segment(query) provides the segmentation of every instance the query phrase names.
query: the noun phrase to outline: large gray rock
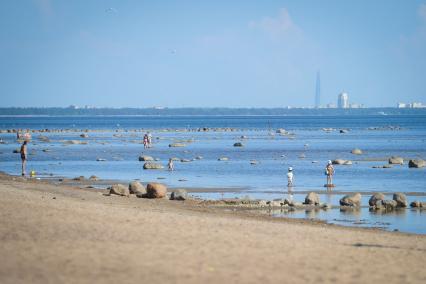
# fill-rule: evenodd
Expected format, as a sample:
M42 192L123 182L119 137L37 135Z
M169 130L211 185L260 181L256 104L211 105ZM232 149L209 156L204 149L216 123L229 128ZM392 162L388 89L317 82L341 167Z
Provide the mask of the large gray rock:
M352 161L348 160L338 159L336 159L332 161L332 164L337 165L352 165Z
M165 167L160 164L151 162L147 162L143 165L143 169L162 169Z
M389 211L393 210L398 207L397 204L398 203L394 200L383 200L379 202L383 203L382 204L384 208L385 209Z
M359 155L363 154L362 150L357 148L354 149L350 152L355 155Z
M171 198L169 199L174 200L187 200L188 198L188 194L186 190L182 189L179 189L171 193Z
M166 197L167 193L167 188L165 185L158 183L149 183L146 188L147 192L146 197L151 198L161 198Z
M397 202L397 207L407 207L408 205L407 199L405 194L401 193L394 193L393 196L393 200Z
M146 189L140 182L136 181L133 181L129 183L129 190L130 194L146 194Z
M403 164L403 158L401 157L393 156L389 158L388 163L391 164Z
M150 156L139 156L139 161L154 161L154 158Z
M410 169L411 168L418 168L425 167L426 165L426 161L419 159L414 159L410 160L408 165Z
M379 200L383 200L385 199L385 195L381 193L375 193L370 197L369 201L369 205L372 206L376 206L376 204Z
M128 187L125 186L121 184L113 184L110 188L109 186L110 194L113 194L123 196L129 196L130 194Z
M361 204L361 195L360 193L356 193L352 195L347 195L340 199L340 205L342 206L346 206L359 207Z
M319 205L320 203L319 197L317 193L313 192L309 192L305 198L305 204L312 205Z

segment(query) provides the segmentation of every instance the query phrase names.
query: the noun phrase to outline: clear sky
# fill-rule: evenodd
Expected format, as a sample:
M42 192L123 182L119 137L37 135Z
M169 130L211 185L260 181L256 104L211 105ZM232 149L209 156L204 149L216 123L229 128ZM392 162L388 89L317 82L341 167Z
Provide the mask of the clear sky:
M336 103L338 93L347 91L351 102L363 103L368 106L395 106L398 101L426 101L426 0L371 0L249 1L143 1L107 0L103 1L77 0L6 0L1 2L0 15L0 81L1 107L14 106L67 106L71 104L116 107L148 107L155 106L178 107L263 107L314 106L316 71L321 71L321 104Z

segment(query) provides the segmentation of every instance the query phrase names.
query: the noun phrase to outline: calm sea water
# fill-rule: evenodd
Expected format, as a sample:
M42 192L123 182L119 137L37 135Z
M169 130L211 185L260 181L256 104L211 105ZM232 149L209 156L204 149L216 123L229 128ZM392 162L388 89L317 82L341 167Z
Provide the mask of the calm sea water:
M371 167L385 165L389 156L396 155L406 159L419 158L426 159L426 115L406 116L376 116L240 116L154 117L150 116L80 117L0 117L0 129L85 129L98 131L88 133L90 138L80 138L81 132L42 133L50 139L48 143L37 140L39 133L33 133L33 142L29 145L30 159L28 167L35 170L40 176L64 176L68 177L97 175L102 178L126 180L136 179L151 181L159 179L171 187L241 188L240 194L256 198L275 198L277 192L287 193L285 173L290 165L294 168L295 179L294 196L303 200L303 194L298 195L297 191L322 190L325 182L324 167L327 160L339 158L352 160L353 166L336 166L334 195L348 191L365 192L378 191L387 193L404 192L424 194L426 190L426 169L409 169L407 164L387 169ZM19 175L20 165L19 155L12 153L19 145L14 134L1 133L0 137L6 144L0 144L1 171ZM160 163L166 165L169 158L174 157L192 160L199 155L203 159L185 163L175 162L176 172L143 170L137 156L142 154L158 158ZM407 219L426 221L422 216L404 218L404 231L426 233L426 227L419 228L418 221L406 230ZM152 131L154 139L153 148L145 149L141 143L144 131ZM238 130L231 132L218 131L200 132L194 131L201 127L216 128L232 127ZM331 221L342 219L334 213L319 213L315 217ZM183 148L168 148L169 144L181 140L192 140ZM64 140L85 140L88 145L65 145ZM282 136L275 133L278 128L285 128L291 135ZM361 148L364 155L354 155L350 153L353 148ZM244 148L233 147L234 142L243 142ZM396 223L402 224L401 218L385 216L392 219ZM200 196L222 198L217 194L205 194ZM222 156L229 157L229 162L217 161ZM374 217L368 212L360 218ZM339 133L339 129L348 129L348 133ZM256 165L249 164L251 160L259 161ZM302 215L293 214L289 217L306 217ZM420 199L424 197L413 196L409 199ZM328 132L322 128L335 129ZM96 159L106 159L102 163ZM133 133L134 129L143 130Z

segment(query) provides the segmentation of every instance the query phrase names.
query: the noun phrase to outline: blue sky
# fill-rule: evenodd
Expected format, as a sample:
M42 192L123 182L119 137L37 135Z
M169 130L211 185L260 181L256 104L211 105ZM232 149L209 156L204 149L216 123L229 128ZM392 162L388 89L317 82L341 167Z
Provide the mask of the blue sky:
M0 80L1 106L67 106L71 104L116 107L147 107L156 106L179 107L261 107L310 106L314 104L316 71L321 71L321 104L335 102L339 93L344 90L349 94L350 101L372 106L395 106L398 101L426 101L426 1L402 0L310 1L154 1L24 0L20 1L2 1L0 12Z

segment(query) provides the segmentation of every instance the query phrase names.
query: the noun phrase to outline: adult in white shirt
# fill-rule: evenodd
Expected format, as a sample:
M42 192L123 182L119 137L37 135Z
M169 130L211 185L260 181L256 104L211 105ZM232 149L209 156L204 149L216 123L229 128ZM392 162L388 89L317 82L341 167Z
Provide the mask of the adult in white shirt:
M288 183L288 187L289 187L293 186L293 182L294 178L293 169L294 168L290 167L289 166L287 175Z

